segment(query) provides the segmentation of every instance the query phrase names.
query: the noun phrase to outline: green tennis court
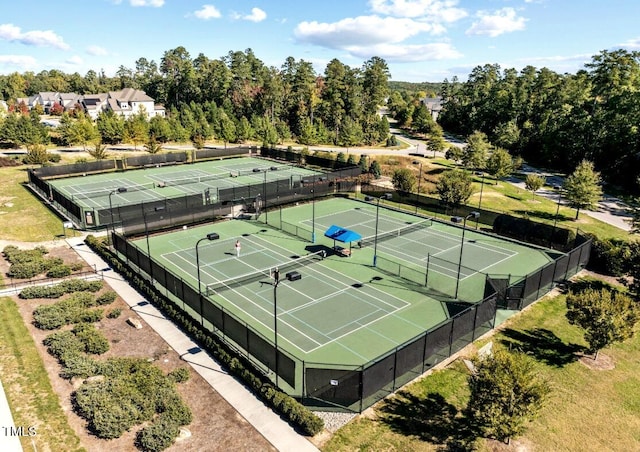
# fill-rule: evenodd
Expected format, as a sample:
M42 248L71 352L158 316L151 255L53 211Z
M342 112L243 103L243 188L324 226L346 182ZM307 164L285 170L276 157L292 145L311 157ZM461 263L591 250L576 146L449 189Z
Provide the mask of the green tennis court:
M282 180L292 185L299 182L305 177L321 173L292 165L256 158L243 157L189 164L156 167L104 174L81 176L48 181L51 185L75 203L84 208L97 209L147 202L157 201L172 197L207 193L211 203L218 199L217 191L221 189Z
M153 259L197 290L199 277L201 291L211 302L221 306L269 340L274 338L274 302L277 306L278 345L301 361L326 362L354 365L363 364L447 319L449 315L445 301L432 295L420 284L372 265L376 217L376 205L347 199L335 198L286 208L271 214L310 230L315 227L317 240L312 244L255 221L235 220L155 236L133 242L140 250L149 251ZM446 286L440 291L446 293L456 282L461 241L460 228L382 207L378 214L378 252L380 259L398 263L416 271L429 265L429 277L438 290L440 280ZM476 284L481 278L483 285L486 272L497 273L528 274L551 260L543 251L467 229L460 275L460 293L464 300L482 300L484 287ZM322 233L335 223L358 232L364 237L361 246L355 245L350 258L331 252L334 243ZM200 240L212 231L221 237L216 240ZM292 271L299 273L301 279L289 280L285 274ZM281 282L274 288L274 271L278 267ZM240 256L236 257L235 244L238 239L241 244Z

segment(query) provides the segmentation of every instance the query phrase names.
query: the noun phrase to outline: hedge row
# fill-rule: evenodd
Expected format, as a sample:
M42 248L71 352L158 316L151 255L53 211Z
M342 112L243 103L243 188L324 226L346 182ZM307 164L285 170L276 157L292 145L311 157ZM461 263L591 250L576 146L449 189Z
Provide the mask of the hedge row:
M141 277L106 248L101 241L90 234L86 240L87 245L100 255L112 268L123 276L169 318L178 325L221 363L229 369L231 373L239 377L264 401L285 418L302 433L308 435L314 435L322 431L324 425L322 419L296 400L278 389L269 381L261 375L254 366L243 357L237 355L232 351L213 334L203 328L188 315L148 284L146 280Z
M37 307L33 312L35 326L40 329L47 330L56 329L64 325L81 322L96 322L103 318L103 310L99 309L89 309L96 306L96 298L91 292L77 292L70 295L69 297L50 305L42 305Z
M20 292L19 297L23 299L48 298L58 298L65 294L84 291L87 292L98 292L103 286L103 281L88 281L80 279L70 279L51 286L30 286L25 288Z

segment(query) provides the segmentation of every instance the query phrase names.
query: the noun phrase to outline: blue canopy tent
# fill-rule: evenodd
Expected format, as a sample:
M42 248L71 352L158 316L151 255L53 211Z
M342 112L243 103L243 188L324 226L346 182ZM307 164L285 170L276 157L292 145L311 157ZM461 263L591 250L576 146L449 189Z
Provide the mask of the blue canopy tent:
M326 238L327 237L334 240L334 244L333 249L339 252L344 255L349 256L351 255L351 243L362 239L361 235L353 231L336 225L332 225L324 234ZM348 250L342 247L336 247L336 241L349 244L349 248Z

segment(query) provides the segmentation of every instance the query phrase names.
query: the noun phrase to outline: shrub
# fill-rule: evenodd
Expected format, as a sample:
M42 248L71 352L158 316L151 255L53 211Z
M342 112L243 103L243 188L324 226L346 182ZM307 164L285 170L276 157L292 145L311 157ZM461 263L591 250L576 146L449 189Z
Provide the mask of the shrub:
M621 276L626 272L625 263L628 256L629 248L628 244L622 240L608 239L601 239L594 235L589 235L592 240L592 247L589 262L587 268L593 271L604 274L614 276Z
M20 292L19 297L24 299L45 298L57 298L67 293L80 292L80 291L95 292L99 291L103 285L102 281L87 281L80 279L71 279L52 286L31 286L24 289Z
M109 343L103 333L96 329L94 325L90 323L82 323L75 326L72 331L81 342L83 346L83 350L87 353L92 354L102 354L109 350Z
M81 262L75 262L71 264L70 263L71 270L75 272L83 269L83 263Z
M96 304L99 305L106 305L110 304L114 302L117 296L117 294L113 291L108 291L96 297Z
M155 422L144 428L138 433L136 440L136 444L141 450L153 452L165 450L172 445L179 433L179 426L172 420L164 416L159 416Z
M59 359L66 353L79 353L84 350L84 344L76 336L72 331L59 331L49 335L43 340L43 344L47 347L47 351L53 356Z
M60 356L59 361L63 368L60 374L61 377L66 379L79 378L87 378L98 374L99 367L99 363L92 358L81 352L74 352L72 353L65 353Z
M87 292L78 292L65 299L51 305L42 305L37 307L33 313L35 326L40 329L48 330L58 328L66 324L81 322L94 322L100 320L103 314L102 310L89 310L88 308L95 305L95 300L92 294Z
M57 265L50 267L46 274L47 277L55 278L59 278L63 277L68 276L73 272L70 266L63 264L61 265Z
M116 308L107 313L106 317L110 319L114 319L119 317L121 314L121 310L120 308Z
M176 383L182 383L187 381L190 377L190 373L188 368L184 367L179 368L169 372L168 376L170 380L174 381Z
M27 279L32 278L39 274L43 273L45 271L45 267L44 263L41 259L40 261L34 261L22 262L16 263L11 265L7 274L12 278L21 279Z

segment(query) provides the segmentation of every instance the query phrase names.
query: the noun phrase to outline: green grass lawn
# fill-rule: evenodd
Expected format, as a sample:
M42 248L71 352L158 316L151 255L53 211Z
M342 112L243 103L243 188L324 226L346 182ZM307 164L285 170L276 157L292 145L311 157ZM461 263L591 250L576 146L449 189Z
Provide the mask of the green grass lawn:
M637 358L640 351L640 336L600 352L611 357L617 366L612 370L592 370L577 360L578 354L583 352L586 345L579 328L569 325L565 317L565 296L557 296L543 300L506 322L499 332L491 339L495 346L508 346L524 350L537 360L540 372L550 383L552 392L539 417L531 423L525 435L516 440L534 450L549 451L568 450L575 451L602 450L621 451L640 450L640 362ZM374 406L374 416L362 417L344 427L322 448L326 451L361 450L442 450L443 445L452 444L464 431L464 419L460 411L466 404L468 396L466 368L459 361L406 387L394 398ZM488 450L492 447L485 439L479 439L477 445L480 450Z
M21 438L23 450L77 451L84 450L80 446L80 440L70 427L67 418L51 385L49 378L31 335L25 326L15 303L11 298L4 297L0 299L0 367L3 385L12 411L15 426L35 426L36 436Z
M29 180L25 166L19 167L6 167L0 168L0 177L3 182L3 191L0 197L0 239L33 242L53 240L62 234L62 220L43 205L39 199L23 184Z

